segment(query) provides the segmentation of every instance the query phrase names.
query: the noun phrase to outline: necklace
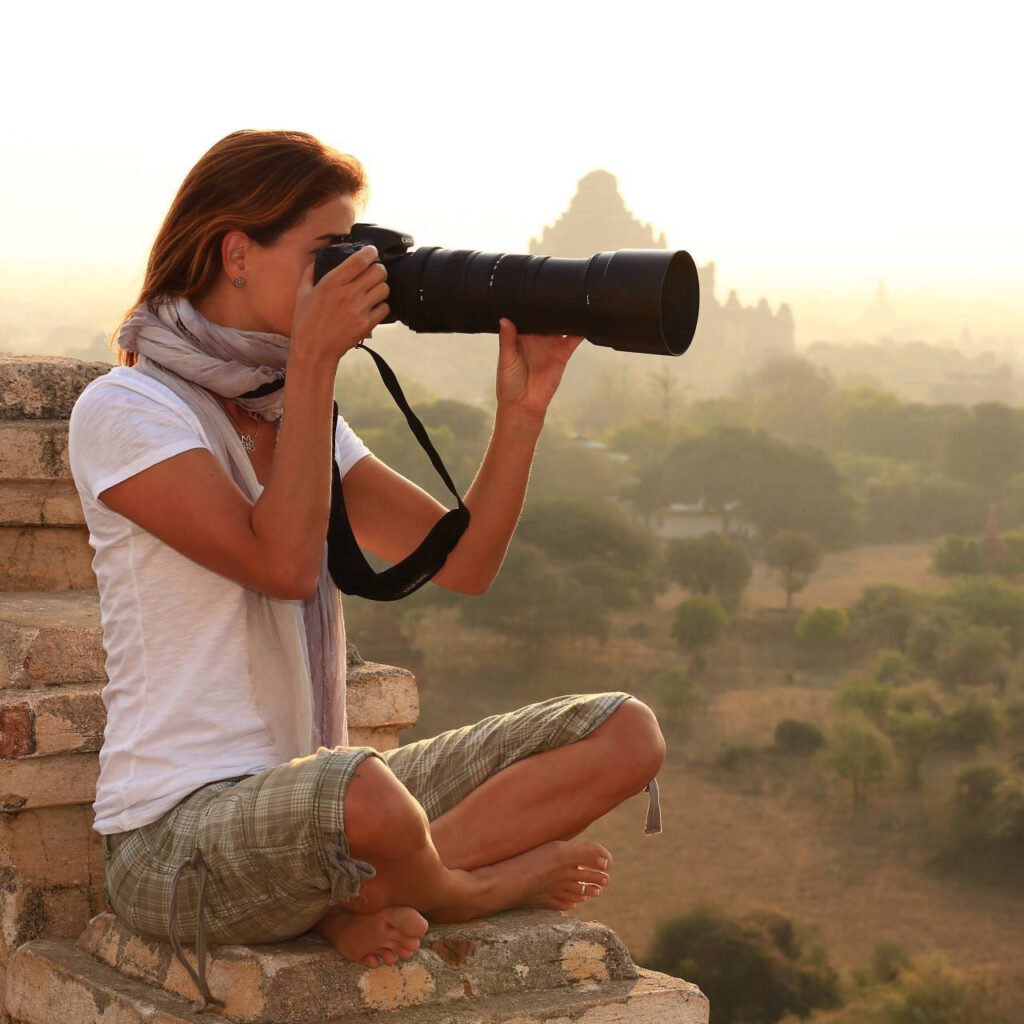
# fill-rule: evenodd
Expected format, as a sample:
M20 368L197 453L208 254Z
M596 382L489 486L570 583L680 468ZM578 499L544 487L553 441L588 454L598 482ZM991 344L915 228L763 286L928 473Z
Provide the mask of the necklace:
M243 433L239 431L240 438L244 449L247 453L251 454L255 451L256 439L259 429L261 417L254 413L249 412L250 416L257 421L256 429L251 436Z

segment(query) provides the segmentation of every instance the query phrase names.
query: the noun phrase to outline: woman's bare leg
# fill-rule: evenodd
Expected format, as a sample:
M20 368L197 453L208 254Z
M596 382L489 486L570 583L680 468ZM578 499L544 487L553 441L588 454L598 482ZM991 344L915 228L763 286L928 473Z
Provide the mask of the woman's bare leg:
M471 869L498 862L555 839L570 840L625 799L640 792L659 771L665 756L665 743L653 713L641 702L630 697L583 740L520 760L490 778L430 825L433 843L447 868Z
M348 787L345 803L346 832L352 857L372 862L378 874L362 884L360 895L328 913L315 928L345 956L371 966L412 955L427 927L427 918L446 922L468 920L514 907L530 905L568 908L583 899L587 886L602 887L610 878L598 865L611 859L602 845L589 843L548 842L510 859L473 870L446 868L432 841L427 818L421 806L378 758L369 758L361 762Z

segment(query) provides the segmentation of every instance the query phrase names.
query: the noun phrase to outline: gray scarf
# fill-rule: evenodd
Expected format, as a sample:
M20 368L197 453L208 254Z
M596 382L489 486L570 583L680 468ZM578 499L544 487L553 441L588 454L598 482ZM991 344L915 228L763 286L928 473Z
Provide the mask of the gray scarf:
M233 423L211 393L230 399L278 426L284 405L284 387L257 399L237 397L283 377L291 339L281 335L229 328L206 320L185 297L162 297L151 304L140 304L118 332L119 347L138 353L137 370L162 383L181 398L196 415L216 457L253 504L263 491ZM255 703L282 761L310 754L320 746L348 745L345 696L346 646L340 598L327 570L327 539L317 591L300 605L246 589L249 665Z

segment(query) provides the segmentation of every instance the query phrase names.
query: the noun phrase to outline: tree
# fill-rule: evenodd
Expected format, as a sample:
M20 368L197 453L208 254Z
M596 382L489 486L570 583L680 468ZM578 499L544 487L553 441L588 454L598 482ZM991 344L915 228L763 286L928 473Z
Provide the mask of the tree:
M562 498L535 502L528 506L518 530L519 538L542 549L552 563L563 567L585 585L596 588L605 606L613 608L645 603L653 597L655 586L653 565L654 545L649 535L603 504L586 500Z
M958 535L952 535L944 538L932 554L932 571L939 575L952 576L982 573L984 569L981 545L976 539Z
M978 484L992 496L1001 493L1010 478L1024 467L1024 423L1019 411L1001 403L983 403L974 406L968 419L952 429L947 439L945 465L950 476Z
M673 501L702 501L706 508L722 516L722 532L729 534L733 514L756 526L763 537L782 529L800 530L816 535L826 544L845 544L854 534L853 504L834 465L822 451L808 446L796 448L764 433L737 427L722 427L700 436L684 439L675 446L658 472L651 472L646 482L664 506Z
M469 625L486 627L523 644L539 656L556 640L565 636L590 636L603 641L608 633L607 613L597 594L572 578L565 570L553 565L542 550L535 546L516 540L510 548L497 579L485 595L458 605L462 619Z
M1002 629L1013 651L1017 653L1024 645L1024 591L1008 582L994 577L965 577L955 581L944 597L947 604L964 615L975 624Z
M712 906L699 906L685 914L658 924L644 967L695 981L713 1004L715 1024L772 1024L790 1012L806 1018L815 1007L833 1007L840 1003L839 978L820 947L810 946L793 920L772 909L756 910L734 920Z
M835 701L837 707L845 711L858 711L880 728L884 723L892 694L892 688L869 679L849 682L845 684L837 691Z
M797 622L796 633L803 642L820 649L832 647L839 641L846 631L850 621L845 610L841 608L819 605L805 612Z
M1005 683L1009 669L1007 657L1011 649L1003 631L991 626L972 625L961 628L950 634L939 644L934 657L935 670L940 679L950 686L996 684L1001 690Z
M908 790L921 789L923 765L934 749L938 731L938 720L935 715L922 710L907 711L890 711L886 720L886 729L892 741L896 755L902 765L904 784Z
M669 542L665 560L665 571L668 577L692 593L705 596L714 593L725 608L734 609L752 574L751 560L746 547L743 543L716 532L709 532L700 537L676 539Z
M657 674L652 681L652 688L662 720L676 726L685 731L689 730L694 715L707 704L707 698L703 690L688 673L679 669L667 669Z
M890 740L866 720L853 717L840 719L834 726L829 745L820 755L823 763L841 777L851 781L854 809L860 808L866 800L866 787L883 779L890 769L892 760L892 745Z
M822 558L822 550L817 541L811 536L795 531L784 530L775 534L768 543L765 553L766 563L778 572L786 595L786 608L792 609L792 596L806 587L810 577L820 566Z
M728 616L715 597L696 596L684 600L676 607L672 623L672 635L678 645L695 654L718 638L728 621Z
M832 431L832 408L834 387L831 375L828 370L809 360L796 356L785 356L769 359L742 378L737 392L750 410L754 423L766 432L787 442L808 443L823 448Z
M788 718L778 721L774 731L773 742L776 750L797 756L811 756L825 745L825 739L820 728L813 723Z

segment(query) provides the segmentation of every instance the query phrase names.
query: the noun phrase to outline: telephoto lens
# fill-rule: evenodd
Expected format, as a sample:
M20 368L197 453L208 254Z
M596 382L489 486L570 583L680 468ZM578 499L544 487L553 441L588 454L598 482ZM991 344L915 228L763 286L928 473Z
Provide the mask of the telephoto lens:
M585 260L424 247L408 251L414 240L409 235L377 225L359 223L347 235L336 236L315 254L314 284L357 249L372 243L388 273L390 315L383 323L402 322L413 331L431 333L497 333L500 317L510 318L520 333L581 335L597 345L625 351L678 356L687 351L696 329L699 307L698 274L692 257L685 251L627 249L598 253Z

